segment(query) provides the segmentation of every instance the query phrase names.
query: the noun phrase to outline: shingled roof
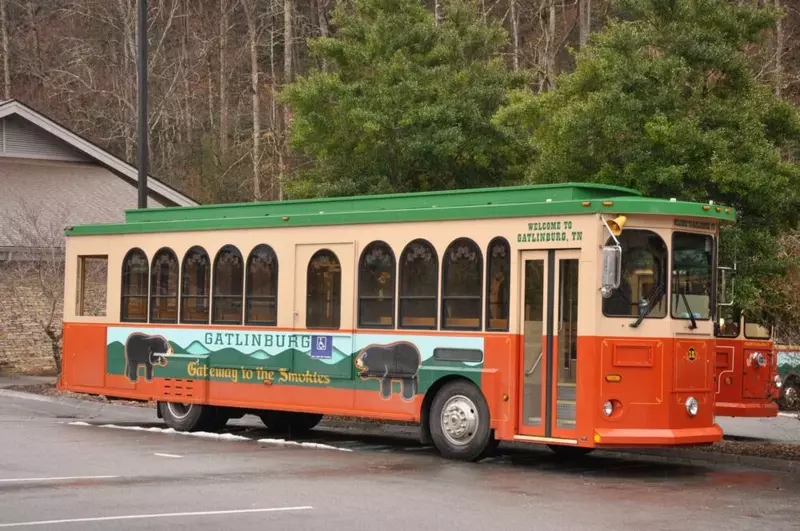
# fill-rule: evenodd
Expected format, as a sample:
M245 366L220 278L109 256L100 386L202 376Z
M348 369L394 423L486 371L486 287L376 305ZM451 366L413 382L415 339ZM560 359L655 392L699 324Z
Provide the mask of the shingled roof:
M124 221L124 210L137 207L138 189L138 172L136 168L17 100L0 101L0 219L0 251L12 247L37 246L37 238L32 236L21 244L19 233L20 221L30 222L32 217L36 218L37 230L61 230L65 224ZM171 206L197 206L198 202L148 175L148 207Z

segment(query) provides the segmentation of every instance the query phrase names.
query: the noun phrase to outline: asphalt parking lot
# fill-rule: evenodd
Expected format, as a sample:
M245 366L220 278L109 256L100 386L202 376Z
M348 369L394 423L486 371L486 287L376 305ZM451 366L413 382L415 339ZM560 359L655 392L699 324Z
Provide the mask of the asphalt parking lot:
M149 409L84 402L60 402L41 397L0 395L0 400L0 528L90 529L320 529L325 531L344 529L485 529L500 526L549 529L794 529L800 516L800 478L794 474L740 467L678 463L606 455L565 462L545 450L511 450L477 464L447 461L409 437L320 427L306 444L277 440L260 431L258 423L245 417L219 438L169 433Z

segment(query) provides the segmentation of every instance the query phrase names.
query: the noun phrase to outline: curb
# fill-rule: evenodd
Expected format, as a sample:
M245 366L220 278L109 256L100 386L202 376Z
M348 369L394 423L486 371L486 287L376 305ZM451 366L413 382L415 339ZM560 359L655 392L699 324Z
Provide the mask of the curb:
M750 468L755 468L788 473L800 473L800 461L794 460L735 454L709 451L704 451L680 449L673 450L669 449L659 450L622 450L618 452L612 452L618 455L642 456L671 462L680 461L687 463L711 463L723 465L735 465Z

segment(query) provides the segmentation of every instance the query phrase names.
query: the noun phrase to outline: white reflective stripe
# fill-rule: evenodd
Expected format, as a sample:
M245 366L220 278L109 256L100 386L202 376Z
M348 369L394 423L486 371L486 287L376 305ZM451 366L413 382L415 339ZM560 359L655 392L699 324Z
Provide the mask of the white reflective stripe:
M252 509L226 510L214 511L167 513L117 516L82 518L53 520L9 523L0 523L0 528L4 528L47 525L86 522L123 520L146 519L170 517L205 516L274 512L287 511L297 511L314 509L310 506L300 506L296 507L287 507Z

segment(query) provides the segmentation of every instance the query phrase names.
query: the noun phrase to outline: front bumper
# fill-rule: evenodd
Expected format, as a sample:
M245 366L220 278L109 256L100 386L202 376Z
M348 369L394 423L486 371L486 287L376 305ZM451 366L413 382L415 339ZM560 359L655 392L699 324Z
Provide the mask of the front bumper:
M710 444L722 440L724 431L715 423L713 426L702 428L663 429L627 429L623 428L613 429L594 429L594 447L662 447L686 445L695 445Z

